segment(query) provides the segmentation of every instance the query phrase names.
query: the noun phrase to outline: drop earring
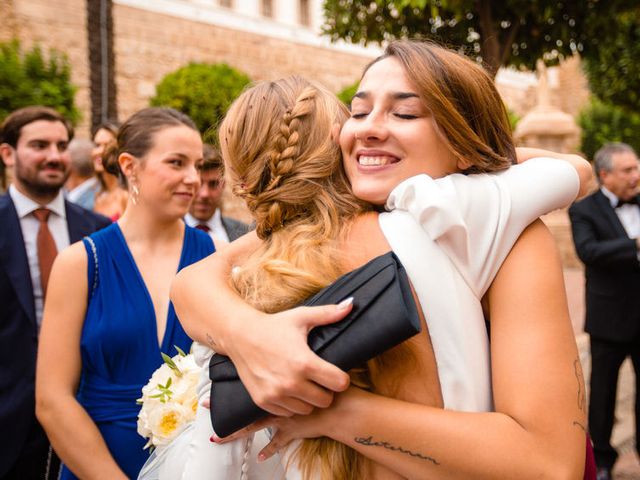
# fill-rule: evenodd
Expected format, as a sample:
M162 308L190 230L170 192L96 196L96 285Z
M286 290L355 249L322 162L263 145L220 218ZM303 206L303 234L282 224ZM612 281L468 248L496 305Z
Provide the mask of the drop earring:
M130 195L133 205L137 205L140 191L138 186L137 183L132 182L131 184Z

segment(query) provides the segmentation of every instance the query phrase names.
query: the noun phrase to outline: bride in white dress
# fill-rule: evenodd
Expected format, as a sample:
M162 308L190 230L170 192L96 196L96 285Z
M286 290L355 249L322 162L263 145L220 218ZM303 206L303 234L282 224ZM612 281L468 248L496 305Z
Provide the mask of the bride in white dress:
M197 339L209 340L194 311L196 302L183 303L203 293L197 286L207 289L208 267L223 256L241 266L231 281L241 296L256 308L270 312L287 309L345 272L392 248L406 267L427 320L422 333L383 356L384 370L370 363L369 378L351 377L353 382L390 398L457 411L484 412L494 411L488 338L480 302L522 230L539 215L568 204L576 196L580 182L573 166L556 160L537 159L494 175L452 175L433 180L449 172L473 167L486 170L503 170L515 153L510 143L484 142L503 151L464 156L438 132L434 119L415 96L395 94L417 90L404 74L398 75L398 59L386 57L369 68L361 83L361 96L352 107L352 117L343 129L341 138L346 170L358 196L374 203L387 199L388 213L369 212L350 195L334 146L328 141L330 126L344 115L333 96L323 89L296 78L261 84L244 93L233 105L220 128L221 148L237 193L244 197L256 217L257 237L244 239L180 276L173 299L187 330ZM419 469L440 468L415 464L415 460L393 458L409 448L402 446L390 452L370 453L377 442L305 440L292 461L273 456L269 462L256 462L256 455L268 440L266 431L222 445L210 442L209 412L201 407L191 431L183 434L166 452L166 459L156 462L169 478L281 478L286 467L286 478L404 478ZM579 469L584 461L584 432L559 427L553 439L561 438L567 465ZM395 127L397 141L393 154L352 145L380 139ZM579 381L562 370L548 375L547 382L560 384L557 402L568 403L566 383ZM554 343L561 361L575 353L574 339L563 334ZM372 133L377 126L358 126L363 117L387 116L383 129ZM584 413L560 411L557 416L584 423ZM224 308L221 298L208 291L206 302ZM389 179L383 174L399 163L403 170ZM400 137L413 129L421 133L410 142ZM395 181L391 195L384 194L386 183ZM413 369L398 359L412 359ZM365 142L357 135L370 135ZM229 350L229 337L222 346ZM426 152L436 152L425 161Z

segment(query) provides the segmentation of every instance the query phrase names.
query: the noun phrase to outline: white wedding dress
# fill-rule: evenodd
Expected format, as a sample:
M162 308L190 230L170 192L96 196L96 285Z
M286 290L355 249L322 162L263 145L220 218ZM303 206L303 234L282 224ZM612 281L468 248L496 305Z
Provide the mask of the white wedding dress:
M464 176L459 173L435 180L423 174L408 179L395 188L387 202L388 211L379 215L379 223L389 244L404 266L423 307L435 355L445 408L462 411L489 411L493 409L488 335L480 302L514 243L525 228L539 216L569 204L577 194L579 182L575 169L567 162L539 157L499 173ZM302 480L294 464L285 470L287 459L276 456L264 463L256 463L257 454L269 439L268 431L260 431L252 440L244 439L220 446L209 441L212 431L208 410L199 406L195 422L166 448L156 454L145 466L139 478L144 480L271 479ZM202 397L208 395L209 385L206 367L201 388ZM199 354L205 363L210 356L210 350Z

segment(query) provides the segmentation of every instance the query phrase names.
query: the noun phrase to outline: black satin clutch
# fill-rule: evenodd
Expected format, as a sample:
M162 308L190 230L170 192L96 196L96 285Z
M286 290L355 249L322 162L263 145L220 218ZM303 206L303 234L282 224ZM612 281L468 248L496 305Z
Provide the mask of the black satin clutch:
M302 303L307 306L335 304L349 297L354 297L352 311L342 320L333 324L316 327L308 334L309 347L322 358L347 371L360 365L418 333L421 328L419 316L405 269L393 253L389 252L374 259L363 266L344 275L309 299ZM215 353L210 360L209 373L211 381L211 417L213 428L218 436L224 437L268 415L254 403L239 377L231 358Z

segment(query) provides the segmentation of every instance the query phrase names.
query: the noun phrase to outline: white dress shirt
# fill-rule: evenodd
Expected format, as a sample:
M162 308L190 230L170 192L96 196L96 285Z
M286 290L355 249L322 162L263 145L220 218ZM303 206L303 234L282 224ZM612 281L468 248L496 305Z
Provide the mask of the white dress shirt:
M602 193L606 196L622 224L629 237L634 239L640 237L640 208L636 205L630 204L626 204L616 208L619 202L619 198L605 187L603 185L601 188Z
M222 240L226 242L230 241L227 233L222 223L222 218L220 210L217 208L214 214L207 222L202 222L193 217L190 213L186 213L185 220L188 226L195 227L198 225L203 224L209 227L209 234L215 242L216 239Z
M32 212L41 207L47 208L52 212L48 220L48 226L56 245L58 252L70 245L69 233L66 218L66 212L62 190L58 194L48 205L40 205L19 191L14 185L10 185L9 194L15 206L19 219L28 259L35 303L36 319L39 327L42 319L43 305L43 295L40 276L37 247L37 236L40 223Z

